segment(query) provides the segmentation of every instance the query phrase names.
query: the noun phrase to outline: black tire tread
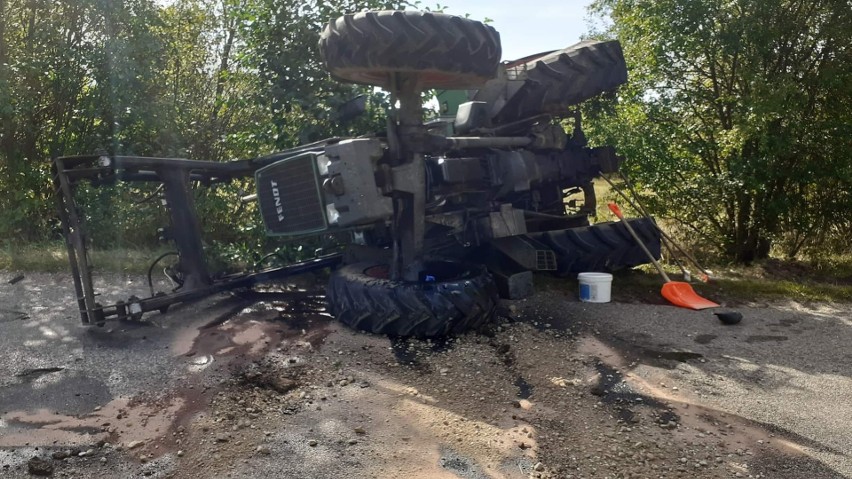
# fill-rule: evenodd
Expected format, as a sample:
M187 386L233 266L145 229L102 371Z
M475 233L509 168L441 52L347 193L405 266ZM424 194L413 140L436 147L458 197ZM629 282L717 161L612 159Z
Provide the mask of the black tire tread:
M475 274L463 279L438 283L416 284L373 278L363 272L375 263L356 263L343 267L332 273L327 289L327 300L330 312L341 322L355 329L373 333L407 337L436 337L460 333L481 327L491 319L498 302L496 288L490 275L483 267L471 267Z
M565 275L582 272L599 272L614 271L651 262L621 222L605 222L583 227L565 230L544 232L530 235L535 239L547 245L557 254L557 274ZM627 220L656 260L660 258L661 250L660 232L651 218L633 218Z
M557 114L568 114L570 106L578 104L604 92L613 90L627 81L627 71L622 49L618 41L584 41L566 49L558 51L532 61L516 68L520 73L517 79L523 79L524 83L498 112L494 112L493 119L497 124L517 121L544 113Z
M502 54L499 35L494 28L477 21L438 13L410 11L371 11L345 15L329 22L322 33L319 44L321 55L329 72L339 80L387 87L388 73L423 73L423 88L465 88L477 86L494 77Z

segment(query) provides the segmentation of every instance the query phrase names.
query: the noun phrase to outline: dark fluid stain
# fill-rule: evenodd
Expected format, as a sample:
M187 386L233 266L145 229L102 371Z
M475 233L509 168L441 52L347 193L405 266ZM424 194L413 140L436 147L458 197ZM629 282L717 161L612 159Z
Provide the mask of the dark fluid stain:
M677 414L670 410L664 410L659 413L658 417L659 423L672 422L677 422L681 419Z
M409 338L394 337L390 337L392 351L396 360L399 364L403 364L413 366L419 365L416 348L414 346L412 342Z
M787 336L773 335L753 335L746 338L745 342L749 343L770 342L777 342L789 340Z
M611 367L603 363L597 363L596 368L600 376L599 383L592 387L590 392L594 395L601 397L601 401L605 403L613 403L625 405L633 405L642 404L656 408L665 409L664 404L656 399L633 391L623 379L623 375Z
M691 352L679 351L660 351L648 349L643 349L643 355L649 358L656 359L672 360L679 362L685 362L691 360L702 358L703 354Z
M432 352L439 353L447 352L453 348L455 342L454 342L453 338L446 336L441 337L433 338L432 337L430 349Z
M424 354L439 353L451 350L455 344L454 338L450 336L432 338L427 342L408 337L394 336L389 336L393 353L395 358L398 363L418 368L423 370L423 372L431 372L426 364L421 363L418 358Z
M451 458L441 458L441 466L446 469L460 473L466 473L470 471L470 465L466 461L461 458L455 457Z
M90 426L76 426L78 427L61 428L63 430L83 435L95 435L100 434L104 432L103 428L94 427Z
M515 379L514 385L519 388L518 397L522 399L528 399L532 394L534 387L527 382L526 380L519 376Z
M617 413L619 419L627 423L637 423L640 421L635 417L635 413L630 409L626 407L619 407Z
M697 335L694 339L695 342L699 344L708 344L718 337L717 335L707 334L703 334L701 335Z
M7 420L5 421L8 426L12 428L23 429L38 429L47 426L60 423L62 420L35 421L23 421L17 420L11 419L13 420Z
M331 319L324 314L325 306L315 293L307 292L243 292L235 299L236 303L227 310L200 328L200 334L195 340L191 351L186 356L211 354L229 347L233 348L229 355L243 357L252 348L251 344L236 345L233 341L234 332L220 328L227 323L240 324L250 321L273 323L282 320L285 327L265 331L269 338L271 344L275 344L287 338L299 337L316 347L320 345L331 331L326 328ZM291 298L288 302L267 302L262 300Z
M65 369L62 367L51 367L47 368L40 368L26 369L14 375L17 377L23 378L24 381L29 382L36 380L38 378L47 374L63 371Z
M446 446L442 446L440 453L441 455L439 461L440 466L446 470L450 471L459 477L470 479L485 479L492 476L484 473L481 467L472 459L465 456Z

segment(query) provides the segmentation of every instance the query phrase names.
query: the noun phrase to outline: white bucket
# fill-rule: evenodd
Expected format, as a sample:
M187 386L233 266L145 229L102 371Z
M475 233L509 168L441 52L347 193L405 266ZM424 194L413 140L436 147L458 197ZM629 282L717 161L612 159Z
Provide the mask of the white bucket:
M590 272L578 273L579 287L579 298L582 302L601 303L606 303L610 302L611 292L612 275L608 273Z

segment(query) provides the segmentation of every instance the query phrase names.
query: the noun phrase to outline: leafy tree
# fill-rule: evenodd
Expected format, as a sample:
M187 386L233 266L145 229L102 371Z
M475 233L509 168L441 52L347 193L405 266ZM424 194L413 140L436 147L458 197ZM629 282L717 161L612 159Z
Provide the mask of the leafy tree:
M49 158L63 153L71 154L96 150L149 152L153 139L150 129L142 126L155 120L158 114L159 85L157 81L161 46L148 29L158 21L154 4L144 0L121 2L93 0L45 2L14 0L4 0L0 5L0 106L0 183L6 193L0 200L0 233L10 238L33 239L44 234L54 217L49 184Z
M117 154L172 156L218 161L250 157L324 137L383 129L387 97L370 87L346 85L332 80L321 64L317 44L321 30L329 20L347 11L401 7L401 2L373 0L343 0L298 2L291 0L177 0L164 4L150 0L0 0L0 238L17 242L57 237L49 159L62 155L86 154L101 150ZM165 220L155 201L137 202L153 193L153 187L126 184L99 188L79 187L78 200L87 214L86 219L101 247L120 244L143 245L155 241L154 229ZM211 189L199 188L196 201L211 239L233 242L240 232L250 232L257 241L263 241L253 206L241 203L238 198L252 187L249 180ZM369 114L346 125L337 120L337 106L360 94L368 96Z
M790 256L798 255L804 246L817 247L831 234L852 229L852 103L852 13L846 0L596 0L592 11L611 17L611 24L598 35L617 37L623 45L630 72L630 84L620 91L617 105L604 99L588 107L592 137L596 142L614 144L629 158L627 168L649 194L647 200L657 214L670 218L719 249L730 258L743 263L766 257L776 244Z
M269 107L273 121L264 128L258 128L258 134L263 133L280 149L338 134L348 134L362 128L385 127L378 119L386 104L386 98L369 87L344 84L330 78L322 63L318 47L319 36L327 22L343 14L367 10L398 9L405 6L407 2L396 0L333 0L329 1L265 0L249 0L234 8L240 14L242 34L246 44L243 60L254 70L261 85L259 102ZM372 114L353 125L340 125L336 117L337 110L342 104L360 94L369 95Z

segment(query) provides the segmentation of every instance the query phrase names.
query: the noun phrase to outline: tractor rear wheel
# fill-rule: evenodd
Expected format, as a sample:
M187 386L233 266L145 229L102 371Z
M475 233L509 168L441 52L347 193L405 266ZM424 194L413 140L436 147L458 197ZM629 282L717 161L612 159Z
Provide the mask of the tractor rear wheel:
M490 320L495 310L498 298L496 288L490 275L484 267L450 262L426 262L424 270L428 275L426 281L414 282L394 281L389 278L387 265L375 263L358 263L347 265L332 273L327 289L327 300L330 311L338 320L353 328L379 334L409 337L435 337L459 333L480 327Z
M340 80L389 88L393 74L417 74L422 88L467 88L481 85L495 76L501 56L499 35L494 28L477 21L438 13L409 11L374 11L345 15L329 23L322 32L319 44L321 55L329 72Z
M547 113L559 115L568 113L571 107L602 93L613 90L627 81L627 70L621 46L618 41L589 41L581 42L571 47L529 60L522 60L506 66L507 74L514 80L524 80L520 87L509 97L501 108L493 113L494 123L503 124Z
M606 222L583 227L532 234L533 238L547 245L557 254L557 274L564 275L583 272L596 272L613 271L648 263L648 258L621 222ZM627 219L642 241L656 259L660 258L661 248L660 233L652 219L648 218Z

